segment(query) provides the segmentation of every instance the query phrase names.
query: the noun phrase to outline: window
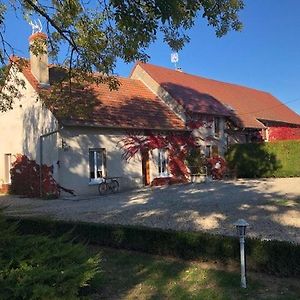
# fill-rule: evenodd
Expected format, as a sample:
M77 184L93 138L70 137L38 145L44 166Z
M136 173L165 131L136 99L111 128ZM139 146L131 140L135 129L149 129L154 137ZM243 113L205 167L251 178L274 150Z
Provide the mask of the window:
M214 133L215 137L220 137L220 118L216 117L214 119Z
M105 149L90 149L89 152L89 159L90 177L90 181L93 182L97 182L101 181L102 178L106 176L105 166L106 164L106 154Z
M158 173L160 177L169 176L168 167L168 153L167 149L159 149L158 152Z
M5 178L5 182L9 184L11 183L11 178L10 171L12 166L11 155L12 154L5 154L4 157L4 168Z
M212 157L211 156L211 145L206 145L205 152L205 156L208 158Z

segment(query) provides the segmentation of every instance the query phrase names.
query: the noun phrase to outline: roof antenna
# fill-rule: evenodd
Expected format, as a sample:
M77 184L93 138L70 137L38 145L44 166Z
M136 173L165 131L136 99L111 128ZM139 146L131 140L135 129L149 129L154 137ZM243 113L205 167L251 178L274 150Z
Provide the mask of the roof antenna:
M32 22L30 19L29 24L32 28L32 34L38 33L42 32L43 26L42 28L42 24L40 20L41 19L37 19L37 21Z
M172 54L171 52L171 61L174 65L175 66L175 70L179 69L177 68L177 64L179 60L179 57L177 52L173 52Z

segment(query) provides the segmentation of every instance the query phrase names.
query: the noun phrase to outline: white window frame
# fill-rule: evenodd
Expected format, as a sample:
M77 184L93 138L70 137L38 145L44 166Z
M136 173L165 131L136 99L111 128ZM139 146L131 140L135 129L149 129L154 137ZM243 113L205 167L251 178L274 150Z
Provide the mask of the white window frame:
M158 177L168 177L170 176L168 168L168 149L162 148L163 149L158 149L158 161L157 159L158 167ZM164 172L162 172L160 171L164 169Z
M106 152L105 148L91 148L93 149L89 149L89 183L92 184L97 184L102 182L104 177L106 176L105 172L105 168ZM93 155L93 159L94 163L93 168L94 176L96 177L92 178L91 175L91 171L92 173L90 162L90 156ZM102 160L102 162L101 166L98 166L97 163L97 153L101 153L102 157L101 162ZM100 171L101 172L101 176L98 177L98 171Z

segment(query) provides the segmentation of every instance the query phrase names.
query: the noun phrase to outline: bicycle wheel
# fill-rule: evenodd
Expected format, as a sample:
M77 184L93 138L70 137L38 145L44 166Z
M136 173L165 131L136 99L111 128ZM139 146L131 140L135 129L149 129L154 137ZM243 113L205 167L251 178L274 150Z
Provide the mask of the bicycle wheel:
M103 182L99 184L98 189L100 195L105 195L107 193L108 189L107 183Z
M112 180L111 185L111 189L113 193L115 193L119 191L119 184L117 180Z

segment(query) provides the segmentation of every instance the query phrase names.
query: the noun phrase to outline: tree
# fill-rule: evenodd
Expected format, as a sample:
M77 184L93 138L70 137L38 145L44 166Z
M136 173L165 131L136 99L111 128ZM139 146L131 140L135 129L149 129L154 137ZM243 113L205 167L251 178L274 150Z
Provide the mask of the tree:
M126 62L130 62L138 60L146 61L149 57L146 51L149 45L157 39L158 33L162 33L164 41L175 51L180 50L190 40L187 32L194 24L196 19L199 14L207 20L208 25L213 26L217 36L221 37L231 30L241 30L242 25L238 18L238 13L244 6L243 0L100 0L96 1L70 0L65 1L61 0L44 1L40 0L0 0L0 60L1 64L7 64L10 52L13 52L13 45L7 44L3 34L6 22L5 15L7 8L13 8L16 13L21 13L26 20L36 15L45 21L49 41L49 52L52 57L57 58L60 48L64 43L69 47L64 62L69 71L65 73L69 79L77 76L83 78L83 74L90 74L96 71L103 75L96 78L92 76L88 79L100 82L108 82L112 88L117 88L117 82L112 75L117 59L120 58ZM3 98L0 108L1 112L11 108L11 102L7 99Z

